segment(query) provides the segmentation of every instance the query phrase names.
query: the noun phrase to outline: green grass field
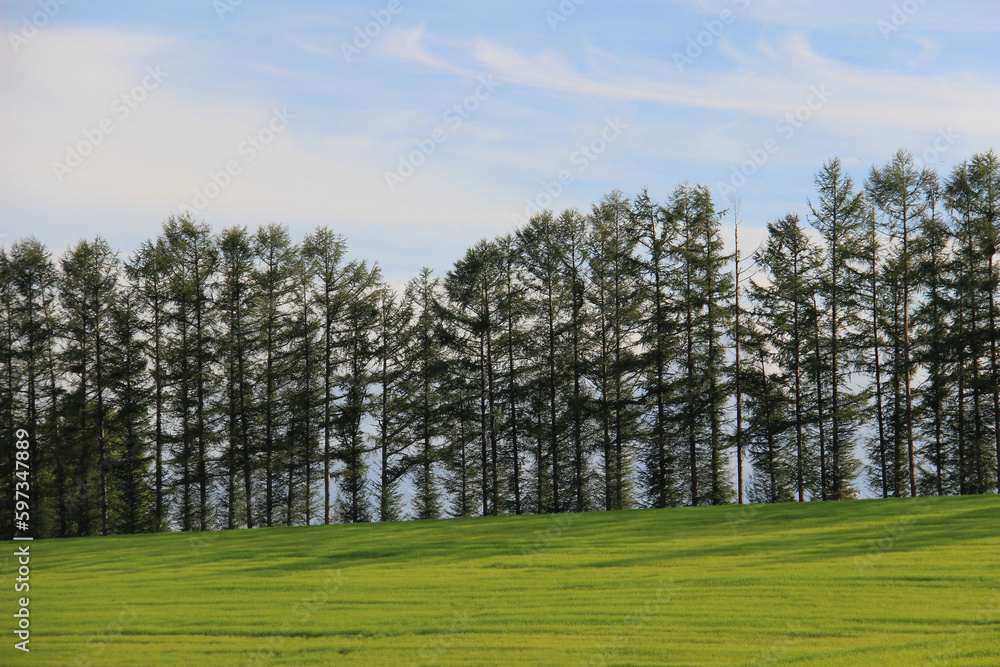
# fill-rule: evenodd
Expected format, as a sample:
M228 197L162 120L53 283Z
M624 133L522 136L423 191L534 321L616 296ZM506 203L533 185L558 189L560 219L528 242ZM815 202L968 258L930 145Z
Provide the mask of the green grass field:
M31 656L13 650L13 592L4 596L7 645L0 650L0 664L65 665L508 665L695 665L1000 665L1000 497L871 501L773 506L704 508L244 531L39 541L31 544Z

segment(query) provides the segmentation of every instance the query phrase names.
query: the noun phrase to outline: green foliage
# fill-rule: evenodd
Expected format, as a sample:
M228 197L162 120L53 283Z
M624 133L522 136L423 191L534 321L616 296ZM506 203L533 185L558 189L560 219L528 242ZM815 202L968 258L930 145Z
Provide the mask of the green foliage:
M860 464L855 452L857 427L863 407L863 397L851 391L847 381L852 351L851 335L861 327L860 314L864 311L859 300L862 281L864 210L863 194L854 190L853 179L844 173L840 159L833 159L824 165L815 178L818 196L817 204L810 204L811 221L824 241L824 257L817 284L817 296L823 301L825 321L819 324L824 333L818 334L816 368L829 393L829 410L818 419L829 419L829 449L821 448L821 493L823 499L840 499L853 497L858 493L854 483Z
M723 243L719 233L720 222L709 192L705 187L680 186L674 191L665 213L678 238L670 249L673 266L671 285L675 297L672 304L680 350L672 391L677 396L676 415L677 458L688 470L688 477L682 483L694 506L703 503L720 504L729 502L733 494L726 470L728 460L722 426L726 387L723 377L725 348L722 339L729 327L730 310L727 302L733 289L732 277L725 269L731 258L723 254Z
M399 427L402 437L401 450L411 447L406 466L400 466L400 476L411 467L414 488L413 517L420 519L441 518L443 511L440 479L441 441L445 425L441 388L448 366L443 350L441 291L439 282L428 268L424 268L419 276L408 283L406 291L405 321L395 329L404 335L395 337L401 341L402 363L401 381L398 389L399 409L393 417L400 422Z
M765 362L776 365L779 372L772 382L780 384L787 404L785 408L790 429L794 432L795 482L796 498L801 501L817 495L818 487L813 482L819 478L819 453L813 433L813 415L818 414L818 396L810 379L808 363L814 348L810 343L813 338L810 322L815 318L813 301L816 285L816 276L822 261L820 250L809 240L797 216L792 214L768 225L768 235L753 260L766 273L751 283L750 293L756 305L759 354L767 356Z
M348 257L345 239L321 226L297 243L283 224L218 232L187 215L171 218L123 264L105 240L81 241L54 263L41 243L25 238L0 253L0 436L25 426L32 434L34 525L37 537L488 515L567 512L689 505L843 499L870 492L887 496L989 493L1000 489L1000 333L997 320L1000 160L992 151L975 155L942 180L903 150L871 171L860 192L837 159L819 171L807 231L794 213L768 225L767 238L750 260L726 253L720 212L705 186L680 185L660 204L643 191L631 199L612 191L589 210L543 211L514 233L476 243L439 280L426 268L400 294L383 281L379 266ZM12 453L0 452L1 531L12 533Z
M632 215L631 203L616 191L605 198L592 212L588 245L588 263L587 298L592 308L594 324L589 328L590 357L588 377L594 388L593 414L598 432L596 450L603 463L597 475L602 481L603 510L632 508L636 502L634 483L636 477L634 443L640 432L641 410L636 399L640 395L643 371L637 348L632 342L639 331L643 303L639 275L641 267L637 254L639 233Z

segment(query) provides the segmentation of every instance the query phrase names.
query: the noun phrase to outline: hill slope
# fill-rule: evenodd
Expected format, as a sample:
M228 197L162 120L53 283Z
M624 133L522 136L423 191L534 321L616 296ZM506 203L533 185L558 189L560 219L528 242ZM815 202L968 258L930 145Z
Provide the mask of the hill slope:
M982 497L686 509L366 525L40 541L32 544L30 662L35 665L592 664L1000 665L1000 497ZM15 650L5 645L3 664L28 663ZM13 594L4 595L3 614L10 626ZM8 582L12 568L9 557L4 568Z

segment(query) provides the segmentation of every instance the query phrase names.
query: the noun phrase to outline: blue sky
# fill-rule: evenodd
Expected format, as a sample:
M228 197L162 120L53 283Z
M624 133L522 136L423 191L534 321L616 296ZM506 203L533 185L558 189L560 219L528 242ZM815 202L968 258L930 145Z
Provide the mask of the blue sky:
M815 173L825 159L839 155L860 183L871 165L884 162L902 145L943 172L975 152L1000 147L1000 7L993 1L631 0L467 1L265 2L258 0L181 0L174 2L88 2L84 0L13 0L0 3L0 231L8 240L32 233L58 251L79 238L101 234L127 253L185 205L215 227L285 222L297 238L322 223L346 235L354 255L380 262L388 278L399 285L426 264L442 274L476 240L512 231L530 203L583 210L614 188L631 195L643 188L662 201L679 182L708 184L723 208L738 197L748 246L755 244L765 223L792 211L805 215Z

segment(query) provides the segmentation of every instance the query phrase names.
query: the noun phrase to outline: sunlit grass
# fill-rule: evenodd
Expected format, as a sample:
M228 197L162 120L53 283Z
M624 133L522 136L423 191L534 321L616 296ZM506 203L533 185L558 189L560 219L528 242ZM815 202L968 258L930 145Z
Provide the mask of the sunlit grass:
M1000 665L1000 497L983 497L687 509L383 524L41 541L32 544L31 665L297 665L590 664ZM0 659L6 665L14 650L11 638ZM4 617L12 619L13 602L8 594Z

